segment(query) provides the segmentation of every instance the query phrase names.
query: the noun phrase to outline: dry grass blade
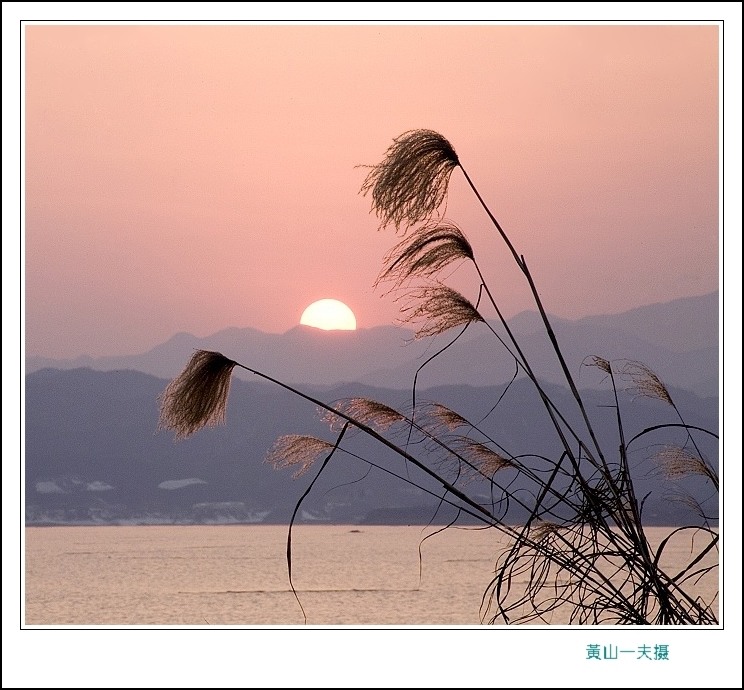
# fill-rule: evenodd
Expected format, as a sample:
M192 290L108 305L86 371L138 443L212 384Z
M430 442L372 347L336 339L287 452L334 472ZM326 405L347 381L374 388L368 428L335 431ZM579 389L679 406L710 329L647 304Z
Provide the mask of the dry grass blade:
M673 406L674 404L667 388L656 374L646 365L640 362L634 361L626 361L623 365L620 371L620 376L622 380L629 382L627 389L632 392L640 396L657 399L661 400Z
M375 282L375 287L384 282L392 282L394 287L398 287L413 276L429 277L451 263L460 259L474 260L472 247L460 229L451 222L442 221L424 224L395 246L385 257L384 267Z
M446 198L449 181L453 169L460 164L454 149L447 139L435 131L419 129L406 132L394 140L381 163L372 167L361 187L361 193L366 196L370 192L372 197L372 209L380 219L382 227L392 224L398 231L402 225L407 227L429 219L437 210Z
M267 455L265 462L272 465L276 469L283 469L289 467L299 467L292 476L298 478L305 474L312 466L320 454L334 449L334 444L315 437L304 435L285 435L277 439Z
M402 309L405 315L403 322L423 321L423 325L418 328L415 338L421 338L441 334L452 328L484 320L472 303L457 291L444 285L438 284L417 289L410 291L409 296L415 303Z
M216 352L199 350L193 356L181 374L170 382L160 397L160 413L159 428L173 430L178 438L184 438L207 426L213 426L224 423L232 372L237 363Z

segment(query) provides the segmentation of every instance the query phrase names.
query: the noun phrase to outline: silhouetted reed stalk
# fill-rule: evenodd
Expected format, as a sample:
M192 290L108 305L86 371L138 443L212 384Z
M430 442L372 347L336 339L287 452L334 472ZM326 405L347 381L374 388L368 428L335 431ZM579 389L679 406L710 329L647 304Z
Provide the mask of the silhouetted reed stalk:
M214 352L197 351L182 374L169 384L161 397L161 425L183 438L208 425L224 422L231 375L236 366L275 384L315 405L337 435L334 442L311 436L290 435L278 439L266 458L277 469L292 468L296 478L311 470L322 455L326 457L294 508L287 535L287 564L292 592L292 531L300 506L336 454L342 453L413 486L457 510L446 529L465 517L502 532L509 543L496 559L494 575L481 600L482 621L492 623L550 622L554 613L568 611L569 622L580 624L716 624L713 604L693 595L695 581L714 572L718 564L706 565L704 559L717 549L718 535L701 503L688 491L679 499L696 511L704 523L677 528L654 549L647 537L643 522L644 497L639 499L629 457L630 446L639 440L680 429L686 435L683 446L665 441L651 459L659 475L673 482L694 477L710 482L717 495L719 477L700 449L695 434L717 435L685 422L666 387L654 372L638 362L612 363L598 356L585 362L606 374L612 392L618 438L612 454L604 451L560 347L528 266L485 202L448 140L431 130L414 130L396 138L380 164L370 168L360 191L370 196L381 227L392 225L403 237L386 256L375 286L388 283L405 298L403 322L418 323L416 338L438 336L459 327L460 333L430 356L413 376L411 410L406 414L378 401L361 398L325 403L275 378ZM462 230L438 214L446 202L450 176L459 169L524 277L581 420L582 432L548 394L487 284L472 247ZM477 425L440 403L418 402L416 389L419 373L476 324L486 328L515 365L514 376L484 418ZM558 441L556 456L513 454L480 426L499 407L520 371L525 375L538 395ZM627 440L619 393L623 380L636 395L652 398L672 407L679 421L649 425ZM437 279L443 269L460 260L472 263L481 286L475 303ZM361 432L404 460L406 473L398 473L389 462L361 455L348 448L349 431ZM691 532L689 562L675 574L665 572L661 560L672 539ZM484 295L504 336L481 314ZM488 485L490 502L478 500L477 488ZM526 519L511 518L517 508Z

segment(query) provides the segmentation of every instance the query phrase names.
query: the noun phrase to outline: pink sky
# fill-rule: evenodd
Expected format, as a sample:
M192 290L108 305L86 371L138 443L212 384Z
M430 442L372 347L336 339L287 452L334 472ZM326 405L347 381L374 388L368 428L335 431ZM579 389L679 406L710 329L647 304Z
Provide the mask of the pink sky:
M719 286L718 26L653 26L131 26L26 26L25 233L27 354L53 357L129 354L147 350L181 330L203 336L232 325L282 333L296 325L306 305L329 296L350 305L361 328L393 323L399 305L371 287L386 251L398 240L391 231L379 232L368 201L358 193L366 172L355 165L378 163L394 137L411 128L432 128L447 136L490 207L529 264L549 312L569 319L714 291ZM531 307L529 294L457 169L452 178L448 214L466 233L506 316ZM453 286L469 291L474 285L469 266L453 275Z

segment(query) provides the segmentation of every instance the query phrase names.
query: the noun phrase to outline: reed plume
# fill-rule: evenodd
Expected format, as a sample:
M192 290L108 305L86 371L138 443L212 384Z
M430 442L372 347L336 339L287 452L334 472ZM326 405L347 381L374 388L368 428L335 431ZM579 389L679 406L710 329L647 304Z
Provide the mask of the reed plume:
M640 362L634 361L625 361L620 371L620 379L628 382L627 390L634 393L638 396L661 400L674 407L674 403L667 388L658 376L646 365Z
M389 406L368 398L357 397L344 399L335 402L333 407L340 412L379 431L385 431L395 424L406 420L406 416ZM323 420L330 424L332 429L336 430L338 426L346 423L344 419L330 412L324 410Z
M453 146L440 133L425 129L409 130L393 140L380 164L373 166L362 184L361 193L365 196L371 193L372 209L379 219L381 228L392 224L397 231L430 219L446 198L451 173L460 163Z
M434 433L443 428L448 431L452 431L457 428L465 426L472 427L471 423L461 415L440 403L431 402L424 405L424 423L427 429Z
M403 322L408 323L418 321L423 322L416 332L416 339L437 335L443 333L452 328L466 325L476 322L484 322L483 318L469 300L455 290L440 283L415 289L409 293L412 303L402 309L404 315Z
M532 538L536 541L541 541L552 535L566 529L565 527L556 523L548 521L539 521L533 528L531 534Z
M470 465L465 467L465 473L474 480L480 476L491 479L497 471L513 466L512 462L484 444L464 436L457 436L451 440L450 445L459 455L468 461Z
M692 475L704 476L712 481L717 486L718 478L712 469L706 462L696 455L682 447L668 445L654 455L653 458L665 476L670 479L680 479Z
M160 413L159 428L173 430L178 438L185 438L206 426L214 426L224 423L232 372L237 363L217 352L197 350L192 357L181 374L171 381L160 396Z
M450 221L428 222L419 227L415 231L400 242L385 256L382 270L375 281L375 287L384 282L393 282L393 288L399 287L414 276L427 278L438 272L451 263L461 259L474 260L473 250L469 242L460 229Z
M694 513L704 524L708 524L712 520L716 520L715 516L708 515L700 502L694 496L684 489L678 489L668 492L665 496L665 500L680 505Z
M320 455L333 449L335 444L312 436L304 435L286 435L278 438L267 454L265 462L272 465L274 469L280 469L299 466L292 476L296 479L302 476L309 470Z
M592 366L596 367L600 369L608 374L612 373L611 363L607 360L599 356L591 356L588 360L584 362L585 366Z

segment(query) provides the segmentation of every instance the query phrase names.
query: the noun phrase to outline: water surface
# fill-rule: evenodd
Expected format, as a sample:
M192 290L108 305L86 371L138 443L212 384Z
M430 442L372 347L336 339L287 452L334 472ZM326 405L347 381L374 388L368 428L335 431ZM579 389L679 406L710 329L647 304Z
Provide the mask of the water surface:
M287 526L252 525L248 526L154 526L26 527L25 625L193 625L303 625L303 613L289 586L286 556ZM505 543L495 530L451 529L422 541L434 528L402 526L360 526L300 525L293 530L293 581L310 625L479 625L481 598L492 576L495 559ZM709 601L717 592L717 575L698 585L699 594ZM650 528L651 539L658 541L669 532L669 528ZM687 558L683 544L669 558ZM567 621L556 614L549 622L564 625Z

